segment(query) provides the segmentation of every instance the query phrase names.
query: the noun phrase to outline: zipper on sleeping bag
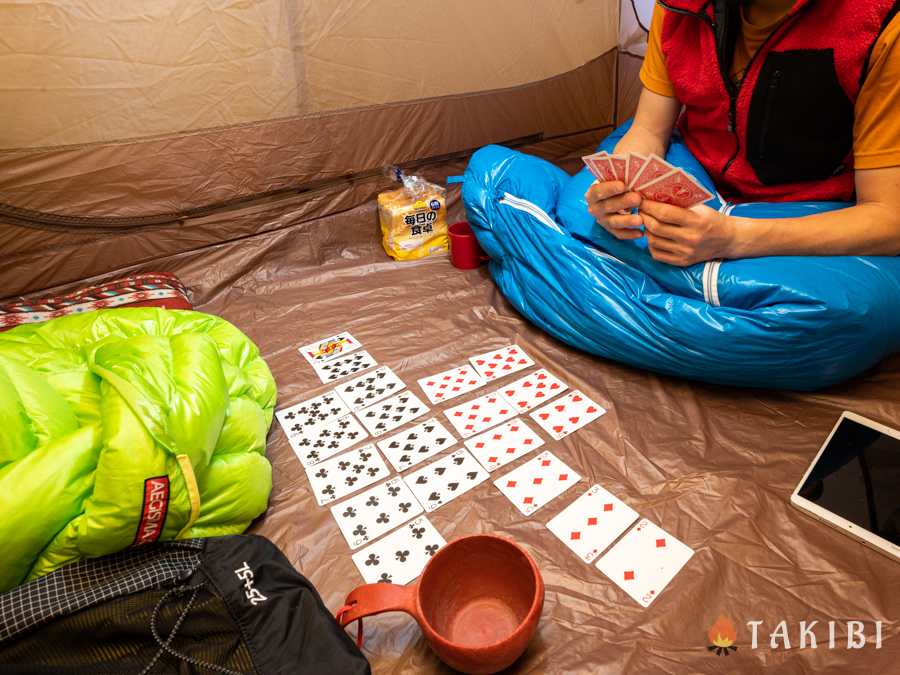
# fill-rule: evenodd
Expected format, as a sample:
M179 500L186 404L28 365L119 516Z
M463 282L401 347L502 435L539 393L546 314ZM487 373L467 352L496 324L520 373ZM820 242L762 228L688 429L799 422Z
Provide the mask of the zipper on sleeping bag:
M541 223L551 228L559 234L564 234L563 230L557 225L553 218L537 205L529 201L514 196L508 193L504 193L504 197L500 198L499 203L527 213L531 215Z
M532 202L504 192L504 196L498 200L500 204L507 206L519 211L527 213L543 224L551 228L559 234L566 234L548 213ZM588 249L591 253L599 257L621 263L622 261L614 256L598 249L592 245Z

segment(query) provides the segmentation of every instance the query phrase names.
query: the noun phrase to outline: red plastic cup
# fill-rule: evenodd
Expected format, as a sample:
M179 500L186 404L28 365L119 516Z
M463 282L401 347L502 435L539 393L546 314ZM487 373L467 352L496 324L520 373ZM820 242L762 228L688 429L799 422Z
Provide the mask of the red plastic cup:
M513 664L525 650L535 631L543 607L544 585L536 563L526 551L511 541L492 535L474 535L457 539L440 549L425 567L419 581L408 586L380 583L359 586L347 596L344 607L338 612L337 619L342 627L364 617L391 611L403 611L415 618L432 649L442 661L458 671L475 674L495 673Z
M480 266L489 259L482 250L468 222L462 221L451 224L448 228L450 255L452 264L459 269L474 269Z

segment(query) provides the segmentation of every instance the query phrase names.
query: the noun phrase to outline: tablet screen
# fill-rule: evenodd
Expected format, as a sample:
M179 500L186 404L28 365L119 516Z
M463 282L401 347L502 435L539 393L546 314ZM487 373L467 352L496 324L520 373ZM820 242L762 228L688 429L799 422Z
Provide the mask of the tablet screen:
M895 544L900 545L900 440L844 417L799 491L799 495L838 516Z

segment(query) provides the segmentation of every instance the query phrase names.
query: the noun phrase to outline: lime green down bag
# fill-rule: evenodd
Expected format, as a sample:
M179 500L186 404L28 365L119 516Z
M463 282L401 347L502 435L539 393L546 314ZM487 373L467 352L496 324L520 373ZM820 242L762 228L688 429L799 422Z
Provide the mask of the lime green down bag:
M23 325L0 335L0 592L83 557L94 557L153 541L240 533L265 509L271 487L271 467L263 452L276 398L276 385L256 346L236 328L220 318L198 312L142 308L123 308L62 317L40 324Z

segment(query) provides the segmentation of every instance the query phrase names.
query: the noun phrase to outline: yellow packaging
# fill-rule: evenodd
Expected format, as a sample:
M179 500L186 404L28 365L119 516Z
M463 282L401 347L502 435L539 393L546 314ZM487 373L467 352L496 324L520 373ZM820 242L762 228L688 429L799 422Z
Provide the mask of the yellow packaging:
M405 188L384 192L378 195L378 206L383 248L389 256L397 260L412 260L428 256L448 253L448 244L445 191L439 186L422 181L421 188L415 197L410 195Z

